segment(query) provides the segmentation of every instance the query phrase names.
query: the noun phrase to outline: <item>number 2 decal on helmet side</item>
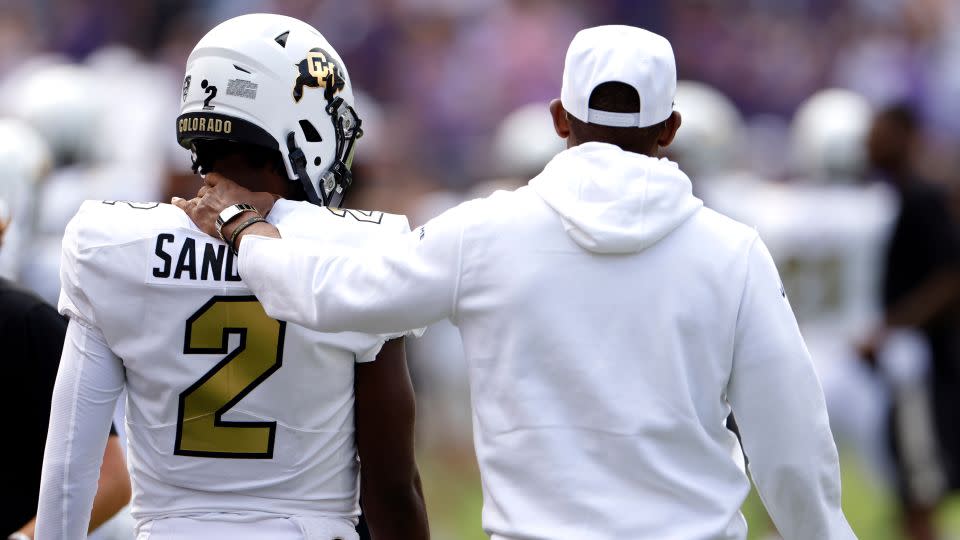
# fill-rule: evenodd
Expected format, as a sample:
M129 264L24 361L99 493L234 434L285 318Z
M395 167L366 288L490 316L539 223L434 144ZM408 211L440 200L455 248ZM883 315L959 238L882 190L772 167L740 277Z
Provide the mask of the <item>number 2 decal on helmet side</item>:
M203 88L208 95L204 100L203 110L213 110L215 106L209 103L217 96L217 87L213 85L210 85L205 78L201 83L201 88Z

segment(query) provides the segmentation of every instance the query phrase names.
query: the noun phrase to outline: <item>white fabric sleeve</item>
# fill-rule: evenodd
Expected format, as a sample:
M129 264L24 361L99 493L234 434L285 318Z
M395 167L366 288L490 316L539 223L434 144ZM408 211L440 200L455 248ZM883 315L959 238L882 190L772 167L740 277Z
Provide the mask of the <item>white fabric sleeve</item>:
M727 396L740 430L752 477L763 502L784 540L832 540L856 538L842 513L838 455L829 425L824 398L819 381L771 257L765 245L757 238L750 250L748 268L737 322L733 364Z
M62 242L62 248L60 262L60 274L61 290L58 303L58 312L73 319L79 319L90 325L96 325L92 304L87 297L85 288L80 285L80 274L85 255L89 257L89 252L83 253L79 247L83 224L83 214L79 213L72 219L66 228Z
M36 535L37 540L77 539L86 538L104 452L117 399L124 387L124 373L121 361L111 352L99 331L72 319L68 326L62 355L53 395L50 419L42 469Z
M270 316L322 332L353 331L386 334L415 329L454 315L460 276L462 225L453 209L397 240L393 246L375 251L343 248L313 240L309 242L251 236L244 237L240 249L239 272L245 283L258 298Z

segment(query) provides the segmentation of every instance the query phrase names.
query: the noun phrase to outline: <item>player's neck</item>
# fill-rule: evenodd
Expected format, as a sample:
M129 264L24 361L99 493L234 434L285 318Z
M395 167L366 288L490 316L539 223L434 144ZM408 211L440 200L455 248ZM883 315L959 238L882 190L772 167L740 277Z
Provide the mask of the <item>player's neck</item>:
M267 168L237 167L231 167L224 170L218 170L216 171L243 187L252 191L261 192L268 192L279 196L286 197L290 182L285 178L277 174L271 169Z

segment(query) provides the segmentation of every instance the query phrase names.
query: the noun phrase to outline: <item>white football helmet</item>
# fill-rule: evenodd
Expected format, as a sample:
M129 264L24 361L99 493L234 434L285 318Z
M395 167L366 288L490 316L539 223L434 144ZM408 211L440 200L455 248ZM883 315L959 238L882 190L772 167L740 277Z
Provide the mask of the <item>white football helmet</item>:
M26 204L36 185L50 172L52 163L51 152L43 138L33 128L21 121L10 118L2 118L0 122L0 222L6 223L21 205Z
M682 124L668 151L688 174L695 178L719 176L734 170L740 158L739 149L746 137L744 121L735 104L725 95L711 86L695 81L678 81L674 108L682 114Z
M177 120L177 137L181 146L191 149L192 141L206 139L237 141L278 150L282 156L289 180L302 182L310 202L338 207L352 182L350 168L357 139L362 135L349 76L339 54L316 29L298 19L274 14L251 14L233 18L215 27L203 37L190 54L183 83L181 113Z
M862 176L866 167L866 142L873 118L873 110L865 97L850 91L839 89L827 89L814 94L801 105L796 113L791 127L790 156L793 170L804 179L816 182L848 183Z
M565 142L555 131L548 103L532 103L521 107L507 115L499 125L494 136L492 148L492 155L495 166L495 173L501 177L521 179L525 181L540 173L549 161L558 153L565 149Z
M11 115L21 119L34 128L46 141L57 162L90 161L94 157L99 139L90 135L96 133L104 111L104 92L96 77L88 67L71 63L61 58L47 57L20 66L8 79L3 92L3 98Z

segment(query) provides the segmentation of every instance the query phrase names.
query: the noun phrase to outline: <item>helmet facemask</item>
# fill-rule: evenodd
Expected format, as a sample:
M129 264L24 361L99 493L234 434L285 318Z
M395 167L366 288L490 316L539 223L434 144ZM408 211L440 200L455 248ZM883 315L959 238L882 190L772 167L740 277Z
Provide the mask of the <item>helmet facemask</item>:
M286 141L290 165L303 187L309 201L322 206L341 206L345 196L353 181L351 169L356 141L362 137L361 120L353 108L340 97L334 97L325 109L331 120L334 129L336 144L333 162L325 173L321 175L318 183L320 188L318 193L306 170L307 160L305 154L296 144L295 132L291 131L287 135Z

